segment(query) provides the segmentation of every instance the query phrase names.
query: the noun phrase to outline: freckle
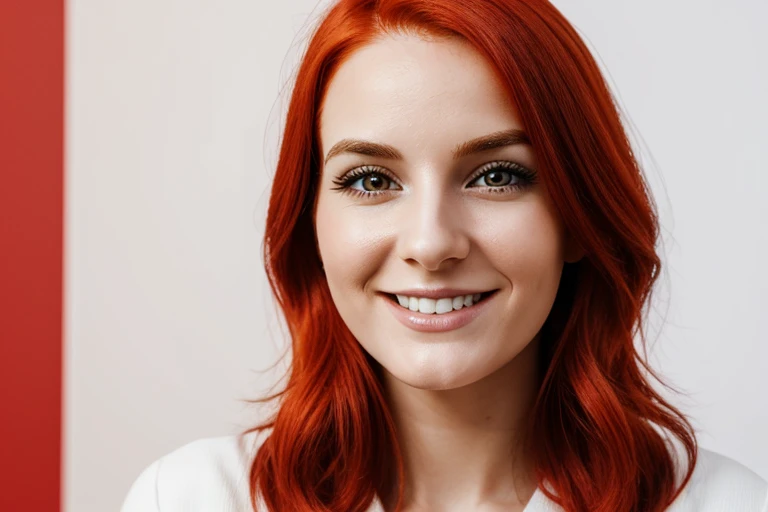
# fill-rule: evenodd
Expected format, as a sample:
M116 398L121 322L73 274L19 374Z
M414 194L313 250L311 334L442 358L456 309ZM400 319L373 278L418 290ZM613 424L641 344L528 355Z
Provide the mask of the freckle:
M491 418L491 416L486 416L485 419L485 421L489 421Z

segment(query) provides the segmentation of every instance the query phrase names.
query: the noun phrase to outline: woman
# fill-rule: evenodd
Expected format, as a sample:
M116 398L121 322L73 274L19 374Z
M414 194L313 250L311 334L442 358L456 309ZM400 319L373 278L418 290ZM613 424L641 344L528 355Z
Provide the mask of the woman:
M699 447L688 420L654 391L646 375L656 377L634 348L661 264L655 250L659 227L654 205L599 69L575 31L552 5L542 0L342 0L330 10L311 39L293 90L267 218L265 261L274 295L285 316L293 344L291 375L287 384L274 417L240 436L199 440L161 458L144 471L128 494L123 510L439 511L768 511L768 483L737 462Z

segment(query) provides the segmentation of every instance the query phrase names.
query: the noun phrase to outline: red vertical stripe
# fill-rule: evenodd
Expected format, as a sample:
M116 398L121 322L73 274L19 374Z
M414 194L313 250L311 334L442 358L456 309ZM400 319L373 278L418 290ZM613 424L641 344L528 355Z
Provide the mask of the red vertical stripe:
M0 0L0 511L60 511L62 396L62 303L64 48L64 0Z

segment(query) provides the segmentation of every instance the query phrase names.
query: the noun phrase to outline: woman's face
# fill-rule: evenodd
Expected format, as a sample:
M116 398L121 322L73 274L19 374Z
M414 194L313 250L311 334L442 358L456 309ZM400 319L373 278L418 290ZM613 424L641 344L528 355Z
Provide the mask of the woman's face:
M554 303L564 261L569 261L563 230L541 180L532 148L525 142L524 127L509 99L496 81L492 69L474 49L459 40L426 41L414 36L386 36L352 54L341 66L328 87L320 120L321 151L324 162L315 213L317 241L333 301L347 326L365 350L394 378L420 389L450 389L468 385L494 373L515 358L536 336Z

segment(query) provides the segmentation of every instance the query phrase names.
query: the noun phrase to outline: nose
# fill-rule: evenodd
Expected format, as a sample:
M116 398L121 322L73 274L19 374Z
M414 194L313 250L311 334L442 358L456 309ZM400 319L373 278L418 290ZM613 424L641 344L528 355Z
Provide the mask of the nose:
M470 246L468 219L461 207L460 202L451 198L450 194L436 188L407 198L403 207L397 234L396 250L399 257L406 262L419 264L426 270L437 271L466 258L469 254Z

